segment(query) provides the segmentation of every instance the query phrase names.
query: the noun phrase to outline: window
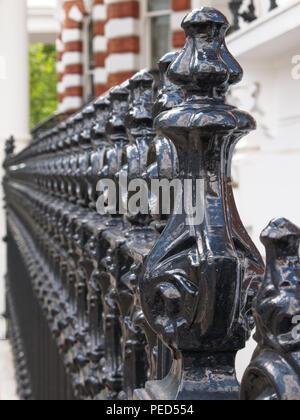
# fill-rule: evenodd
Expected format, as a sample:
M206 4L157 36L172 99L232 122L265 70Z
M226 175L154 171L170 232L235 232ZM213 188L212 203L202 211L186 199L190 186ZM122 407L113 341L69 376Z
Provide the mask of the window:
M143 1L144 13L144 19L141 20L144 26L141 34L145 33L143 49L145 54L144 61L145 66L150 69L156 69L158 62L162 56L171 50L171 0L147 0ZM146 34L145 31L145 26L146 28Z
M94 83L94 63L93 40L93 20L90 18L86 18L84 22L83 29L83 81L84 101L87 102L94 98L95 94Z

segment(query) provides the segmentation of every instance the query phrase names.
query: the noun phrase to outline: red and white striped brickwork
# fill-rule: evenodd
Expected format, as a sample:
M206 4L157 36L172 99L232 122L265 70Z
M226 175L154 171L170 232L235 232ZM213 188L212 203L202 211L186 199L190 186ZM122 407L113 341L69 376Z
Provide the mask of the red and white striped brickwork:
M142 34L141 21L141 2L147 0L61 0L61 23L62 29L57 41L58 62L57 67L59 80L58 84L59 106L59 112L70 113L75 111L81 107L83 102L83 73L84 69L83 44L83 22L85 14L92 16L93 24L94 79L96 96L99 96L112 87L123 82L129 78L142 67L141 56L141 38ZM174 49L180 49L184 45L185 37L181 27L182 18L193 8L201 6L202 0L171 0L172 7L171 18L172 42Z

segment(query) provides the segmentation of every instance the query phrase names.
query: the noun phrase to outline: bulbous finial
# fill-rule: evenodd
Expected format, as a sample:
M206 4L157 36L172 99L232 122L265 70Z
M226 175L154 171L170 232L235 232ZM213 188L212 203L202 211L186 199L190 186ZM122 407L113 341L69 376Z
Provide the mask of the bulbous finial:
M238 82L242 76L242 69L227 50L225 43L225 37L229 24L225 16L214 8L204 7L201 9L192 11L183 21L182 26L186 34L186 43L184 48L171 65L168 72L168 76L171 81L181 86L185 91L200 94L200 96L211 97L213 98L225 93L229 84Z

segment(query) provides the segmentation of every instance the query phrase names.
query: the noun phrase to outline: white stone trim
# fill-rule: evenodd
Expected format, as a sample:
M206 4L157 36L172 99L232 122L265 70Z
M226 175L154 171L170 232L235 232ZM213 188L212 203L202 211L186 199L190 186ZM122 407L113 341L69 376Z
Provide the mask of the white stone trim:
M93 43L93 50L95 53L100 52L106 52L107 50L107 39L105 36L101 36L99 35L95 37L94 36Z
M135 35L140 36L140 23L139 19L129 18L119 18L117 19L113 19L109 20L105 27L105 35L108 39L112 39L115 38Z
M79 87L83 86L83 79L81 75L75 74L65 74L63 78L63 84L65 89L71 87Z
M140 67L140 55L131 53L127 53L123 54L113 54L109 56L106 60L106 66L105 66L109 74L110 73L114 73L130 71L137 71Z
M85 11L89 14L91 13L93 5L93 0L83 0L84 4Z
M94 6L92 12L92 17L94 22L99 21L105 21L107 18L107 9L105 5L98 4Z
M201 0L192 0L191 5L192 9L197 9L204 5L203 3L205 3ZM206 4L209 3L208 0L206 2Z
M99 67L94 69L94 80L95 84L106 84L107 80L107 72L105 68L104 68Z
M57 111L59 115L60 114L64 113L64 107L63 102L62 102L58 103Z

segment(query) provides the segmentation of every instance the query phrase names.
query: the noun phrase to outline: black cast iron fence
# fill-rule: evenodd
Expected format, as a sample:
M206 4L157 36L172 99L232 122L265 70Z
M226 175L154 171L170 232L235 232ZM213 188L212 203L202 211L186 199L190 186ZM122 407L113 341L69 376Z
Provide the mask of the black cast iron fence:
M223 399L300 399L299 340L294 322L300 314L299 284L300 280L299 246L300 230L285 219L273 221L261 236L267 250L267 268L242 224L234 200L231 177L231 160L235 146L242 137L256 127L252 116L227 104L224 99L228 88L242 79L242 69L227 49L224 38L229 26L225 17L215 9L204 8L191 12L182 23L188 39L182 52L167 54L160 62L160 83L154 103L152 96L153 78L144 70L51 130L38 132L29 147L16 156L12 139L7 142L4 185L6 199L8 264L7 287L10 334L14 348L20 394L23 399L134 399L138 400ZM148 194L144 211L123 210L126 195L118 182L126 177L130 181L143 180L149 187L153 180L164 182L182 181L183 191L174 189L170 216L164 209L165 194ZM235 359L237 352L244 347L256 322L258 348L240 386L236 378ZM99 214L97 184L99 180L115 181L117 196L114 214ZM177 211L187 196L201 213L199 221L191 224L191 211L183 205L183 212ZM129 190L127 198L134 199L135 192ZM159 195L164 199L159 206Z

